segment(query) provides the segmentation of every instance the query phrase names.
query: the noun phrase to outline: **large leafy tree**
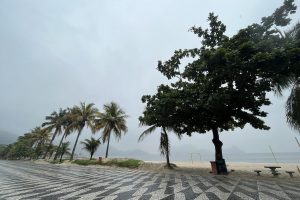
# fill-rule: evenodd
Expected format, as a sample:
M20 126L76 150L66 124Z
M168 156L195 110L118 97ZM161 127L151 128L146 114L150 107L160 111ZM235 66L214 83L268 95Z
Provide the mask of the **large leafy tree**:
M159 89L156 95L151 96L147 95L142 97L142 102L147 104L142 116L139 117L140 125L145 126L150 126L139 136L139 141L141 141L148 135L154 133L157 128L161 128L160 135L160 143L159 147L161 154L166 157L167 167L172 168L171 166L169 157L170 153L170 144L167 130L168 132L174 132L180 140L182 135L174 131L172 127L172 122L169 120L172 119L172 115L175 111L176 105L176 96L172 96L172 94L169 87L162 85Z
M72 130L77 130L77 135L76 139L72 152L70 159L71 160L73 160L74 155L76 147L78 142L79 136L80 136L82 131L85 126L90 127L92 127L95 118L95 114L99 111L93 106L95 105L91 103L91 104L80 103L80 105L78 106L74 106L71 110L71 115L70 117L72 122L70 126Z
M296 9L293 0L285 0L284 5L279 8L270 16L262 18L261 24L253 24L241 30L235 35L229 37L225 35L226 27L213 13L210 13L208 18L210 29L204 29L200 27L192 27L190 30L200 38L202 39L200 48L177 50L171 58L164 62L159 61L158 66L158 70L169 79L173 80L170 92L177 97L176 106L176 112L172 114L172 128L178 133L190 135L195 132L202 133L212 131L213 135L213 143L215 147L215 157L216 161L223 161L222 148L222 143L219 138L219 132L237 128L243 128L246 124L250 124L253 128L267 130L270 128L263 122L262 117L267 117L267 113L261 110L262 106L271 104L269 100L266 96L267 92L278 89L279 84L293 76L298 77L300 69L299 64L300 49L295 43L283 37L279 29L288 25L291 20L288 15L295 13ZM192 61L185 65L182 65L187 58Z
M90 153L90 159L91 161L94 154L97 150L101 143L99 139L98 140L92 137L91 137L90 141L89 139L86 139L80 143L84 145L83 149L84 149Z
M56 136L61 134L63 130L63 126L65 122L64 123L64 118L66 114L66 110L62 109L58 109L60 110L57 112L56 111L51 114L50 116L46 116L46 122L41 125L44 127L45 127L50 131L54 131L49 145L44 155L43 159L45 159L50 150L50 149L52 146L52 144Z
M113 102L109 103L104 105L104 113L98 113L94 123L93 132L99 131L99 130L103 129L102 138L104 143L105 142L107 141L107 146L105 158L106 157L107 159L108 155L111 133L114 133L117 139L121 139L122 133L126 133L128 129L126 125L126 118L128 117L123 110L124 109L121 109L117 103Z

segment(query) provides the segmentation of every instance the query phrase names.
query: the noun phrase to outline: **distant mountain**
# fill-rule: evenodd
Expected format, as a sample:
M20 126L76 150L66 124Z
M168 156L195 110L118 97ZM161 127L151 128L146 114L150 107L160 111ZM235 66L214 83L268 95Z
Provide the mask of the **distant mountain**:
M121 158L119 157L128 158L133 158L143 160L154 161L158 160L162 160L165 158L161 156L160 157L159 153L155 154L152 154L138 149L130 150L122 150L118 149L113 146L110 146L109 149L109 157L116 157ZM105 156L106 148L106 144L101 146L100 147L94 155L95 158L100 156L103 157ZM88 157L89 155L89 153L81 148L80 146L78 149L82 149L80 151L80 156L84 156ZM78 145L81 146L81 145L82 144Z
M0 144L10 144L16 141L18 136L10 132L0 129Z
M223 151L224 155L237 155L246 154L246 152L242 151L242 150L235 146L232 146L228 148L224 148Z
M110 147L109 151L109 155L112 157L124 157L140 159L145 160L159 160L164 159L157 153L158 154L153 154L137 149L124 151L113 147Z
M206 149L201 149L191 145L179 144L181 145L177 145L171 146L170 157L170 161L207 161L214 160L214 148L210 151ZM138 149L128 150L121 150L116 147L111 145L109 149L109 157L116 157L133 158L140 159L146 161L164 161L165 157L160 155L159 149L154 149L153 153L146 152L142 150ZM245 154L245 153L237 147L233 146L231 147L223 149L223 153L225 158ZM100 156L104 157L106 150L106 144L100 146L100 147L94 156L95 158ZM81 144L79 144L78 151L80 148L80 155L88 157L89 153L83 150Z
M170 157L171 161L191 161L191 159L195 160L211 160L213 157L213 153L207 150L203 149L199 149L190 145L187 146L183 145L179 145L181 146L177 146L171 147ZM121 150L113 146L110 146L109 151L109 157L119 157L134 158L143 160L148 161L164 161L165 157L161 155L158 149L155 149L153 153L146 152L142 150L138 149L128 150ZM98 151L96 152L94 157L105 156L106 148L106 143L105 145L101 145ZM77 149L81 149L80 151L80 155L88 157L89 154L81 148L81 143Z

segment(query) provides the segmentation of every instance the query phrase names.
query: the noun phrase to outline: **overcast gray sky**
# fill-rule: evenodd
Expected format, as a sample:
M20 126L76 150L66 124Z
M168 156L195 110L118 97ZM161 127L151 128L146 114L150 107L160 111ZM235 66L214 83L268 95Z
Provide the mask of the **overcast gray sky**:
M209 12L215 12L226 25L228 35L232 35L240 29L254 22L259 22L262 17L271 14L273 10L281 5L284 0L228 0L224 1L214 0L207 1L201 0L188 0L184 1L174 0L141 0L105 1L49 0L45 1L31 0L0 0L0 89L1 93L0 106L0 129L20 135L43 122L45 116L58 109L72 106L82 101L89 103L93 101L99 109L105 103L115 100L130 116L128 122L129 132L118 142L112 140L112 145L122 150L139 149L149 152L157 152L157 147L159 140L158 132L138 144L137 139L143 128L138 128L138 118L142 113L144 106L140 101L142 94L153 94L158 85L167 81L156 69L157 60L167 60L176 49L198 47L201 41L187 29L194 25L207 27L206 20ZM300 135L292 131L286 124L284 114L284 105L288 91L283 98L269 94L273 104L265 109L270 114L266 119L267 124L272 127L270 131L261 131L248 127L242 130L238 129L233 132L220 134L226 148L235 146L247 152L269 152L268 145L272 146L274 151L281 152L294 152L299 150L293 138ZM180 142L172 136L171 142L174 147L188 144L199 148L214 150L211 141L213 134L209 133L204 135L195 135L191 137L184 137ZM91 132L86 129L79 140L90 137ZM300 0L296 0L296 4L300 7Z

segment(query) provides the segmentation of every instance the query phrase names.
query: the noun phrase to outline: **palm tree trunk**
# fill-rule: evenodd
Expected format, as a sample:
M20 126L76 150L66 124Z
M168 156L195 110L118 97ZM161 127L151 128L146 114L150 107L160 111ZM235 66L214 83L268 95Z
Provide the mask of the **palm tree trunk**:
M108 152L109 148L110 138L111 134L109 134L108 138L108 142L106 151L106 155L105 158L109 157L108 156Z
M80 135L82 130L83 130L83 127L81 127L78 132L78 134L74 145L70 159L71 160L73 160L74 155L75 151L78 141Z
M59 149L61 146L64 138L66 134L66 132L65 132L62 137L60 141L59 146L57 148L54 158L55 161L59 155Z
M92 160L93 152L91 152L90 156L90 160Z
M48 147L43 157L43 159L45 159L47 155L48 154L52 144L55 138L57 133L55 131L54 133Z
M171 166L169 158L169 141L167 133L164 127L163 126L164 135L165 133L166 145L167 143L166 148L166 159L168 168L171 168Z
M60 157L60 161L58 162L62 162L63 152Z
M48 159L52 159L51 158L53 154L53 149L50 154Z

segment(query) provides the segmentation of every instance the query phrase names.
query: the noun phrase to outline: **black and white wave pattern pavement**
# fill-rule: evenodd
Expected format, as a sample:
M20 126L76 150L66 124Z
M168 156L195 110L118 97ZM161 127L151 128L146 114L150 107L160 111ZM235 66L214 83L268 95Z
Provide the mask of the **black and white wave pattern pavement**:
M211 200L225 199L236 200L245 199L249 200L256 199L266 200L273 199L282 199L286 200L295 199L300 199L300 182L296 180L264 179L256 179L256 177L244 179L228 176L215 176L209 175L205 176L195 175L180 175L173 173L158 173L146 171L134 170L115 168L96 168L76 166L41 164L36 164L28 162L14 161L0 161L0 200L5 199L9 200L22 199L34 200L41 199L102 199L106 200L115 199L121 200L132 199L142 200L173 199L200 199Z

